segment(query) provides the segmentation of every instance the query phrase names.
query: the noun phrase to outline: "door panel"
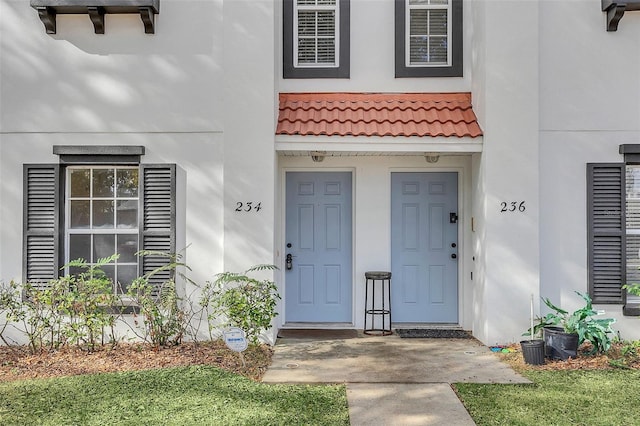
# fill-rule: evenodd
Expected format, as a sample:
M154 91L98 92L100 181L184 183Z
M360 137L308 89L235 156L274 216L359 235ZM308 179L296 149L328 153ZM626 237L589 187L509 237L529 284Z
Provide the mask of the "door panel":
M285 309L287 322L352 322L352 253L351 172L286 172L286 254L292 256L291 269L287 269L285 275Z
M391 201L392 269L392 309L394 322L458 323L458 274L457 249L458 241L457 228L457 173L450 172L436 173L403 173L392 173Z

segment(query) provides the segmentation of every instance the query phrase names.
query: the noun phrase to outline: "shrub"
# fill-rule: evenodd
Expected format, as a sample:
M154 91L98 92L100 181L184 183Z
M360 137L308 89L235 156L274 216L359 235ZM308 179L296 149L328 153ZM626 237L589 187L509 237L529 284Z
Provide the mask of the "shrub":
M0 339L5 345L10 346L10 343L6 340L5 333L9 325L13 322L11 320L11 315L19 309L20 305L20 300L21 294L19 284L12 280L9 284L5 284L4 282L0 283L0 316L5 315L5 321L0 326Z
M201 304L206 307L211 307L212 311L208 315L210 329L213 328L231 326L238 327L245 331L248 339L252 344L257 344L261 333L271 327L271 322L277 315L276 308L277 302L280 298L275 283L269 280L260 280L249 275L253 272L278 269L275 265L256 265L242 273L226 272L217 274L215 281L207 283L204 289ZM216 321L222 322L216 325Z
M115 313L118 300L115 294L113 281L100 269L105 265L111 263L117 259L117 254L110 257L101 259L96 264L90 265L83 259L77 259L64 266L77 269L82 272L65 276L53 284L67 290L61 297L58 306L51 306L66 316L66 321L63 327L63 333L69 343L74 343L79 346L84 344L91 351L99 344L104 344L104 333L106 326L110 331L112 343L117 340L113 331L116 319Z
M143 334L139 336L156 347L174 344L180 344L187 328L189 320L187 313L179 307L181 299L177 292L175 278L177 268L182 267L188 268L181 260L182 255L151 251L140 251L137 256L151 256L166 260L161 265L149 273L134 280L127 290L127 294L138 306L143 320L142 324L135 322L139 329L143 329Z

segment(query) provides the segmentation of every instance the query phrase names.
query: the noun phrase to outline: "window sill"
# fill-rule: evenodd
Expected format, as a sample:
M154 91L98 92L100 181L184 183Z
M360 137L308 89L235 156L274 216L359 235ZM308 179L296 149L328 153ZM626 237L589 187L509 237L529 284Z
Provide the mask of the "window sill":
M113 306L108 308L107 311L110 314L116 315L120 314L125 315L136 315L140 314L140 307L137 305L122 305L118 306Z
M56 34L56 14L88 14L94 26L94 30L96 34L104 34L104 14L140 14L145 29L145 33L150 34L155 34L155 14L159 13L159 0L30 0L31 7L37 10L40 18L45 27L47 34Z
M640 304L634 303L630 303L623 306L623 315L626 316L640 316Z

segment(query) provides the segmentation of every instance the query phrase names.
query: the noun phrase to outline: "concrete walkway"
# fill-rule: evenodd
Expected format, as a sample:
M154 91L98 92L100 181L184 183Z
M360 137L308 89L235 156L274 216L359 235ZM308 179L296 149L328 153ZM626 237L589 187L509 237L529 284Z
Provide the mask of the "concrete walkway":
M486 347L474 339L404 339L397 336L367 336L359 332L355 338L320 337L308 338L282 338L277 341L271 365L263 378L264 383L346 383L351 425L471 425L475 424L449 384L461 382L486 383L531 383L503 363Z

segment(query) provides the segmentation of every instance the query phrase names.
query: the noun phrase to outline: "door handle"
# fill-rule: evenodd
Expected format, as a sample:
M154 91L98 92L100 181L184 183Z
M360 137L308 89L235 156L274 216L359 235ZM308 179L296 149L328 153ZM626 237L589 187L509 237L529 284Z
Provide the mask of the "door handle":
M286 255L286 268L287 270L291 270L292 268L292 253L291 255L290 253Z
M452 252L451 257L452 259L456 259L457 258L457 254L453 253Z

